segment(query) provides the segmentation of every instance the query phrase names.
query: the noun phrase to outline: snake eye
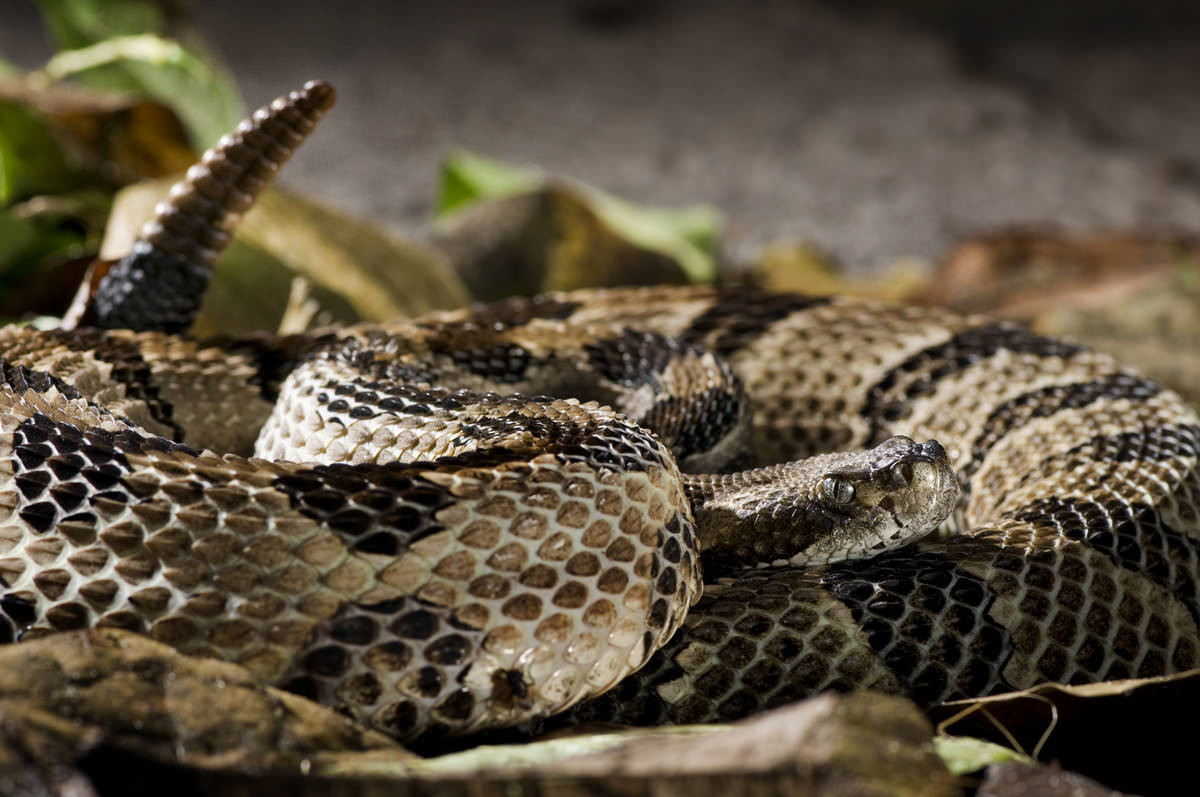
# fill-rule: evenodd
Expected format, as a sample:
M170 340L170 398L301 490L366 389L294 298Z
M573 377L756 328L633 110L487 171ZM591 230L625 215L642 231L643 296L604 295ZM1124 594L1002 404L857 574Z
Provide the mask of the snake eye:
M844 478L830 476L821 481L820 490L823 496L829 501L840 504L846 504L854 500L855 492L853 485Z

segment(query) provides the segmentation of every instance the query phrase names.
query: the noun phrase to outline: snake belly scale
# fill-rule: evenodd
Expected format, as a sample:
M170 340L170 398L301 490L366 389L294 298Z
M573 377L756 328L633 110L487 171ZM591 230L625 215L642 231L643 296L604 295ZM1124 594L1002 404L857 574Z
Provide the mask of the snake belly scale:
M702 288L642 288L556 294L399 322L296 336L200 344L183 336L228 226L333 100L327 86L313 83L256 115L191 172L127 258L98 274L74 330L0 329L0 626L13 639L97 625L134 629L193 653L225 657L405 740L485 729L570 709L575 717L640 722L726 720L828 688L873 687L930 703L1032 685L1168 673L1197 666L1197 417L1179 397L1102 356L1007 323L861 301Z

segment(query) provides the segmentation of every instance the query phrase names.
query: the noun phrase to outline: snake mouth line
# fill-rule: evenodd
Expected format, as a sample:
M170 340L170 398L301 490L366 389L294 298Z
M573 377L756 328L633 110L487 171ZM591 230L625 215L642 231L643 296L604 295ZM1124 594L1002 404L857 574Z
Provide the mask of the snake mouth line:
M924 522L926 517L903 518L897 509L894 502L886 498L878 505L888 512L897 529L869 548L869 550L879 550L895 541L916 522ZM939 472L934 486L930 493L933 499L929 502L930 506L946 506L952 509L956 503L960 488L956 479L951 475ZM930 533L946 518L942 517L930 525ZM940 513L929 513L935 515Z

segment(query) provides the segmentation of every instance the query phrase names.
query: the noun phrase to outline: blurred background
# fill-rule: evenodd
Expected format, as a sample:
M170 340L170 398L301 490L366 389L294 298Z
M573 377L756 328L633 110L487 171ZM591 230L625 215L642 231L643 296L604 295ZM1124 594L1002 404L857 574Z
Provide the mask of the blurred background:
M420 234L432 213L437 162L457 146L584 180L622 197L658 204L708 202L726 214L726 243L742 256L772 241L805 239L858 266L878 267L902 256L935 257L958 238L1002 226L1053 223L1074 229L1188 226L1200 218L1200 52L1194 30L1200 14L1194 3L889 0L846 2L631 0L372 2L207 0L163 5L184 16L227 67L252 108L310 77L323 77L339 88L340 106L285 177L287 183L404 234ZM0 56L26 68L40 66L52 51L35 4L8 0L0 14Z
M209 302L230 311L200 324L199 331L373 317L545 289L623 282L753 281L770 287L852 291L1008 313L1060 333L1093 334L1061 309L1123 307L1157 280L1153 302L1194 289L1200 207L1200 6L1180 0L1075 2L908 0L799 1L629 0L370 2L204 0L6 0L0 12L0 205L0 315L56 314L93 253L119 256L163 185L131 199L125 186L177 172L249 109L316 76L336 85L339 103L281 178L285 190L249 219L231 256L240 273ZM1139 340L1190 342L1191 304L1165 310L1157 304L1137 317ZM261 289L269 312L247 315L244 296ZM364 276L367 291L345 288L342 272Z

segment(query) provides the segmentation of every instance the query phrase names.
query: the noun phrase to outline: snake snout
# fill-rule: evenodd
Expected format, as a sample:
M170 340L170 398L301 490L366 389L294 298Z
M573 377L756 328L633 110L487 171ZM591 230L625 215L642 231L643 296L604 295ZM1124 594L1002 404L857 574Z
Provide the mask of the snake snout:
M930 440L921 444L917 448L921 455L925 457L930 461L936 461L948 457L946 450L937 440Z
M902 454L886 470L887 478L878 480L877 485L886 496L879 501L879 508L888 511L895 526L906 530L906 535L918 536L936 527L948 516L957 500L958 486L947 452L939 442L931 440L923 443L909 441Z

